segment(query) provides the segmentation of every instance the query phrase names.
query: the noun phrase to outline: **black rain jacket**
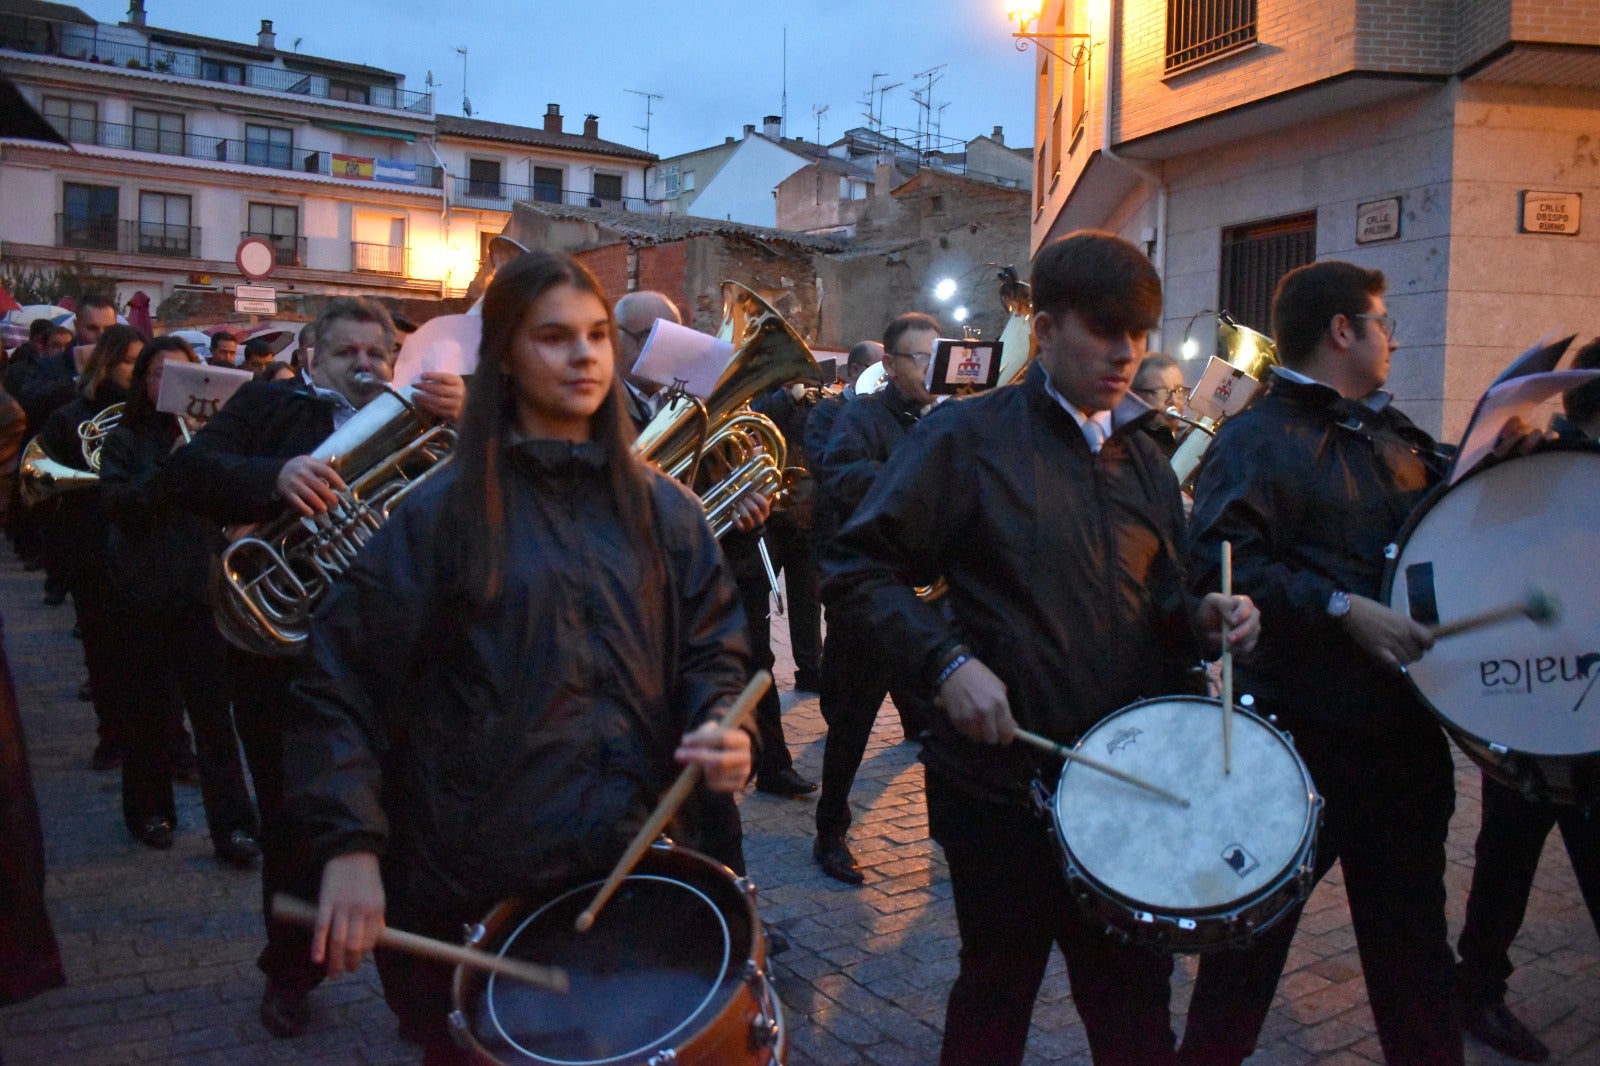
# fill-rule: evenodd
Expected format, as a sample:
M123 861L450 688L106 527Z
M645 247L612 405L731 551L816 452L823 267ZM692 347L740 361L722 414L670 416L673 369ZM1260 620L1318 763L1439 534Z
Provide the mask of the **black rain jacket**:
M373 850L385 856L386 880L439 887L461 899L482 900L529 893L606 871L679 771L672 755L681 735L720 710L743 687L749 666L745 622L733 584L695 498L665 476L650 475L660 555L619 520L596 446L534 441L510 446L504 454L508 554L503 595L487 609L452 600L447 523L440 519L454 473L447 467L397 510L318 609L296 683L285 757L286 788L292 816L318 863L350 850Z

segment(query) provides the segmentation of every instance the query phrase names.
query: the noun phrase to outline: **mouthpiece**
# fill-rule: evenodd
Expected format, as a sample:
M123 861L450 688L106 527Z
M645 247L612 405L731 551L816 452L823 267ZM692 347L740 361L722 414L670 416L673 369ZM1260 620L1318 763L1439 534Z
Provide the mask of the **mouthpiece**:
M352 375L354 383L365 388L369 388L379 384L377 377L369 371L358 371Z

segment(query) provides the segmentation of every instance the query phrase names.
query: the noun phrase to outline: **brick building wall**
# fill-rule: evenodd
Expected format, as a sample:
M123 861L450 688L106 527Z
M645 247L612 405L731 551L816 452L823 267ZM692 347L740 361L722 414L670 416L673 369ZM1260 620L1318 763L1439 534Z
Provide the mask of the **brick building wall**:
M690 295L687 289L687 256L684 242L679 241L666 244L642 246L637 251L636 289L664 292L680 309L690 304Z
M596 277L602 288L613 301L630 291L630 260L633 251L626 243L616 243L573 253L574 257L584 264Z
M1600 46L1600 5L1591 0L1512 0L1511 29L1513 39L1523 42L1556 43L1574 43Z
M1447 75L1456 69L1458 11L1463 0L1357 0L1356 11L1355 67L1364 71L1435 74Z
M1510 39L1512 0L1459 0L1457 34L1457 69L1467 67Z

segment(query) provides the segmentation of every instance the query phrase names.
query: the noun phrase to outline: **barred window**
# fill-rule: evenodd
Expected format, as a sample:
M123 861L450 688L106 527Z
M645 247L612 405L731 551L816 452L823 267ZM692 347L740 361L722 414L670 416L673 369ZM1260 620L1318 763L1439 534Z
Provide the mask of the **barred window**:
M1222 235L1220 301L1217 306L1231 315L1240 324L1270 335L1272 298L1279 281L1291 270L1314 261L1316 256L1316 214L1310 213L1257 222L1225 229Z
M1256 41L1257 0L1167 0L1166 69L1169 74Z

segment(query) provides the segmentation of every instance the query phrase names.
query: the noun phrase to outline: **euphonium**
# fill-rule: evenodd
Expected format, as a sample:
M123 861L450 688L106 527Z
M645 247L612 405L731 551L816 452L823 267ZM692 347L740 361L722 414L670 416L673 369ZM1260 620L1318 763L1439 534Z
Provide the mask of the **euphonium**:
M821 372L808 347L776 311L754 292L735 282L722 283L724 318L718 337L735 345L733 355L709 398L680 397L658 413L640 434L633 449L640 456L691 487L704 457L714 457L724 466L716 483L699 494L713 532L719 538L732 527L735 503L754 490L775 501L792 487L796 475L785 467L788 448L779 429L767 418L748 409L751 400L772 388L802 378L820 382Z
M96 487L99 483L99 477L91 471L85 471L50 458L44 449L38 436L29 441L22 454L19 469L19 493L24 506L32 507L63 493L79 489Z
M98 475L101 463L101 450L108 435L121 421L126 405L122 401L108 405L91 418L79 424L77 431L83 455L91 471Z
M312 519L293 511L249 535L235 539L222 554L216 619L224 636L243 650L270 656L293 654L305 642L310 614L333 580L347 570L358 553L402 499L447 462L455 441L455 431L427 417L396 391L385 390L363 407L311 454L335 467L347 486L337 507Z
M1270 367L1277 365L1276 348L1271 338L1236 322L1224 311L1218 316L1217 337L1217 354L1210 362L1224 362L1230 369L1225 378L1232 398L1244 393L1247 404L1259 389L1261 380ZM1184 491L1191 490L1199 465L1217 430L1227 416L1191 418L1180 415L1192 428L1172 458L1171 465Z

